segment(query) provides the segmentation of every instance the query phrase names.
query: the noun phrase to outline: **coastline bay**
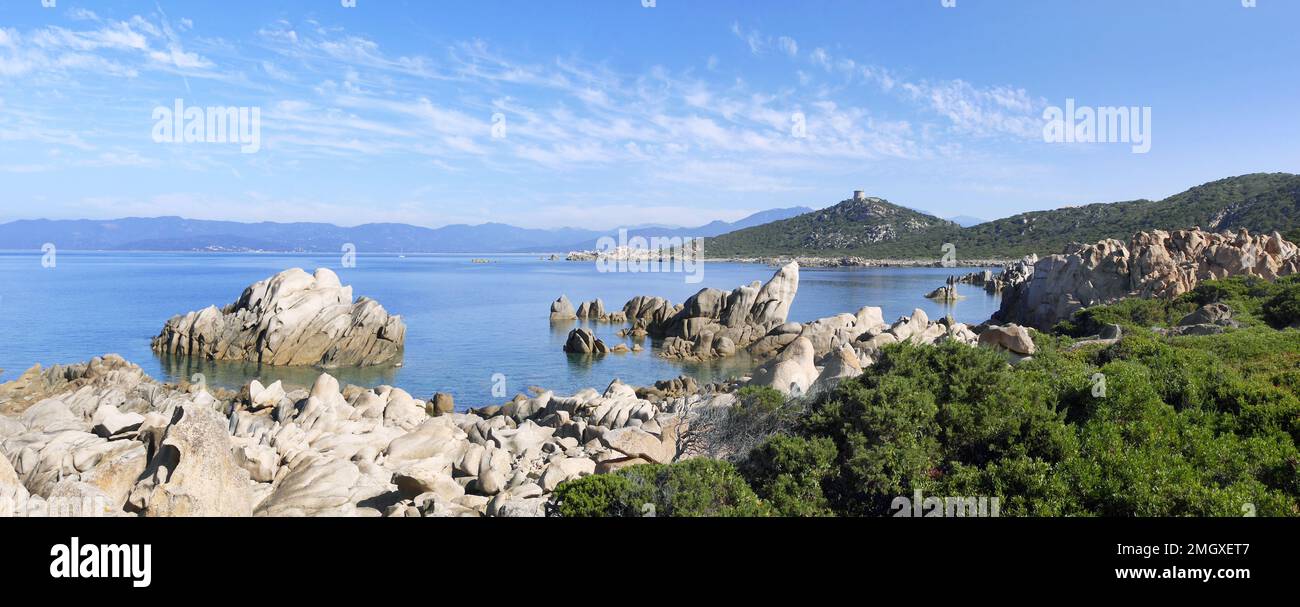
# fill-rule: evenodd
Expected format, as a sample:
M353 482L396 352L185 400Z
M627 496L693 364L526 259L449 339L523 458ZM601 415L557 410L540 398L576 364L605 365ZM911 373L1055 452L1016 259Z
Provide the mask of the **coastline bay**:
M11 381L31 366L74 363L107 353L118 353L162 381L177 381L202 372L210 384L236 389L253 378L309 386L320 370L308 367L276 367L160 356L149 349L149 341L173 315L234 302L247 285L290 267L331 267L357 296L374 298L408 324L407 341L402 366L329 369L341 381L370 386L388 383L427 399L436 391L453 393L459 408L501 402L535 384L565 395L590 386L601 390L614 377L639 386L686 374L707 382L747 373L751 363L744 355L706 363L671 361L658 357L648 340L644 352L589 358L567 355L560 350L573 323L549 323L547 306L562 293L575 303L602 297L607 309L618 309L634 295L657 295L678 303L705 286L726 289L770 278L775 268L755 263L708 262L700 284L687 284L680 273L600 273L591 262L543 261L535 255L357 255L355 267L341 267L339 255L268 253L178 253L58 252L56 267L42 267L40 252L11 251L0 254L0 381ZM805 268L789 319L804 322L870 305L882 307L888 322L919 307L934 319L950 312L956 320L977 325L997 309L998 299L973 286L957 286L966 299L949 308L923 297L950 275L970 272L971 268ZM623 340L613 335L622 325L588 324L609 345ZM492 388L504 384L506 397L494 396Z

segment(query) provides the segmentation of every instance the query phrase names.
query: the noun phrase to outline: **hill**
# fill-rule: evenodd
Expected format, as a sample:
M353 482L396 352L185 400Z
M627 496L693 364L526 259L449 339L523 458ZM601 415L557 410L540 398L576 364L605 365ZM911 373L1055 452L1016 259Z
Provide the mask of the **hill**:
M1216 231L1246 228L1253 232L1278 230L1285 233L1300 228L1300 175L1284 173L1259 173L1227 178L1207 183L1158 201L1143 199L1030 212L966 227L913 211L903 223L920 229L889 229L892 219L870 215L848 217L835 213L812 212L786 221L734 232L707 242L707 255L721 257L783 255L916 259L937 258L944 243L953 242L960 257L1011 258L1030 253L1044 254L1055 253L1071 242L1093 242L1107 238L1126 240L1134 233L1145 230L1199 227ZM835 239L823 238L827 232L841 235ZM845 201L831 208L839 208L852 201Z
M850 198L828 208L737 231L708 240L705 249L708 255L736 256L786 254L815 255L846 255L848 251L888 250L902 238L948 230L961 230L957 224L876 198L869 197L858 199Z

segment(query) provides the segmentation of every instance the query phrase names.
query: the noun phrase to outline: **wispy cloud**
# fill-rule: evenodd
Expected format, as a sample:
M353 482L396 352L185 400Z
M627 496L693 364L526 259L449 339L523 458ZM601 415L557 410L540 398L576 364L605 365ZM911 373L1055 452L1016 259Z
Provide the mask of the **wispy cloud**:
M110 20L88 10L68 11L69 24L0 29L0 82L24 81L25 91L0 102L0 139L69 152L40 159L0 157L0 170L13 175L88 167L172 171L257 181L319 163L346 162L378 172L400 167L489 184L499 177L580 182L600 174L605 194L591 192L591 204L613 210L614 198L629 190L659 192L660 200L646 199L646 208L675 208L663 199L690 191L719 196L809 191L823 174L851 174L867 163L944 159L962 154L968 138L1031 136L1041 101L1015 86L910 79L816 45L807 50L791 36L766 34L734 22L728 44L739 45L750 61L780 63L787 76L753 83L712 54L691 65L649 65L635 72L575 55L527 56L483 39L452 41L417 52L399 51L368 35L310 20L279 20L258 26L236 39L200 38L194 31L203 25L158 10L150 14ZM254 105L262 109L262 152L245 158L234 147L160 146L149 140L149 109L183 95L193 105ZM113 106L82 111L48 111L50 99L66 99L73 89L113 99ZM162 191L143 200L200 213L226 195L174 196ZM287 208L299 213L336 213L339 207L295 199ZM400 204L433 207L439 192L430 189ZM250 205L226 205L251 218L264 216ZM876 94L903 104L903 110L871 102ZM550 203L557 219L570 202L558 199ZM520 204L514 211L519 218L536 210ZM211 84L191 87L191 78Z

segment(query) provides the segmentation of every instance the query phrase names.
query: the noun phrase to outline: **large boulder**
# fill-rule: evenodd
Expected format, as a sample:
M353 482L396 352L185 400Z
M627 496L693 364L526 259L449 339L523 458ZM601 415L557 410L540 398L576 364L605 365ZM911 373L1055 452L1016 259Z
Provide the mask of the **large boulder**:
M540 480L540 485L544 492L552 492L560 483L595 473L596 463L591 459L584 457L566 457L552 462L547 466Z
M549 320L554 321L562 321L577 320L577 315L572 304L566 296L562 295L556 301L551 304Z
M822 371L817 380L818 384L830 385L840 380L860 376L863 372L863 368L855 351L850 345L844 345L828 355Z
M273 365L293 365L331 367L381 365L400 361L406 330L400 316L391 315L376 301L363 297L353 300L352 287L342 286L335 272L322 268L311 274L294 267L246 288L239 300L220 310L213 306L168 320L159 335L152 340L153 349L160 352L219 360L241 360Z
M1005 350L1024 356L1034 355L1035 351L1035 345L1029 331L1024 327L1014 324L1002 325L1004 326L993 325L986 328L984 332L979 335L979 346Z
M765 363L756 370L751 380L752 385L771 387L788 396L801 396L807 393L817 379L819 374L814 362L814 347L806 337L798 337L793 341L773 359Z
M144 478L133 490L129 500L132 508L149 516L249 516L252 512L252 498L249 473L235 463L225 418L213 411L196 405L187 405L179 411L164 435L160 447L149 463Z
M600 442L607 447L630 457L639 457L657 463L670 463L674 455L674 445L666 443L658 436L637 427L626 427L606 432L599 437Z
M592 332L585 328L576 328L570 332L563 348L566 353L577 354L605 354L609 352L609 349L602 340L596 338Z
M257 516L284 516L291 517L314 516L346 516L354 514L356 509L353 493L361 478L361 472L354 463L317 455L304 458L273 486L271 493L264 498L253 513Z
M1177 324L1181 326L1202 325L1202 324L1228 326L1233 325L1233 310L1226 304L1218 302L1205 305L1183 317Z

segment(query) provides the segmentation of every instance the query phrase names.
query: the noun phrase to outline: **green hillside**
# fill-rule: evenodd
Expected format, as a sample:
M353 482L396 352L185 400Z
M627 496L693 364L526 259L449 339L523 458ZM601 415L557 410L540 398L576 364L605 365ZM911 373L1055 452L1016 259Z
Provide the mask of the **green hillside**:
M842 255L849 251L876 250L891 250L895 243L923 235L961 229L957 224L876 198L848 199L828 208L726 234L706 241L706 252L710 255L736 256L782 254L817 255Z
M943 243L952 242L961 258L1013 258L1029 253L1054 254L1071 242L1093 242L1107 238L1126 240L1135 232L1154 229L1178 229L1196 226L1215 231L1245 227L1253 232L1278 230L1287 233L1300 229L1300 176L1286 173L1260 173L1224 179L1198 186L1160 201L1140 200L1097 204L1025 213L965 228L938 218L888 204L899 212L878 216L855 216L832 212L848 202L779 222L739 231L708 241L706 250L710 256L742 256L783 255L919 259L939 258ZM899 230L898 219L906 217L903 228Z

